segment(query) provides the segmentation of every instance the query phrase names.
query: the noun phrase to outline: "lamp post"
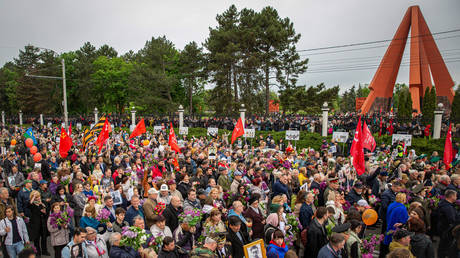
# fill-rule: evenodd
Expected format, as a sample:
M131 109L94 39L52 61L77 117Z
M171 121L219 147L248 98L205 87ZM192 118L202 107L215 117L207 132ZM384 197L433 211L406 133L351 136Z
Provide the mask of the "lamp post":
M136 118L136 111L134 105L131 109L131 113L132 125L134 125L135 127L136 122L135 124Z
M22 116L23 114L21 110L19 110L19 121L21 128L23 124L23 120Z
M182 128L183 126L183 119L184 109L182 105L180 105L178 109L179 115L179 128Z
M44 125L43 114L40 114L40 125L43 126Z
M241 104L241 108L239 109L241 120L242 120L243 128L245 128L245 112L247 111L244 104Z
M5 126L5 111L3 111L1 112L2 118L2 125Z
M97 107L95 107L94 112L95 125L98 121L98 111Z
M441 103L439 103L437 108L434 112L434 124L433 135L433 139L439 139L440 137L441 128L442 118L444 111L444 105Z
M328 116L329 108L327 102L324 102L321 111L322 109L322 137L327 137L328 123Z

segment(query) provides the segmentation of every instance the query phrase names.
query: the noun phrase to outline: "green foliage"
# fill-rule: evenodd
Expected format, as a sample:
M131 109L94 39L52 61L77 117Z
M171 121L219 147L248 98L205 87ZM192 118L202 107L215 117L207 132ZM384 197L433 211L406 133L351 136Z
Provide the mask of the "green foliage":
M405 119L411 119L412 115L412 101L410 93L408 87L404 87L399 93L398 96L398 118Z
M454 121L452 122L459 123L460 121L460 112L458 112L460 109L460 85L458 85L456 90L455 93L454 99L452 104L451 113L451 119Z
M304 111L309 114L315 114L320 112L321 107L324 102L328 102L330 103L337 99L339 90L339 85L331 88L327 89L323 83L316 86L304 87L296 87L288 88L280 91L280 101L284 111L293 112Z
M424 97L422 103L422 120L423 124L427 125L429 124L433 125L434 117L434 112L436 108L437 103L437 99L435 87L434 86L430 89L426 88Z

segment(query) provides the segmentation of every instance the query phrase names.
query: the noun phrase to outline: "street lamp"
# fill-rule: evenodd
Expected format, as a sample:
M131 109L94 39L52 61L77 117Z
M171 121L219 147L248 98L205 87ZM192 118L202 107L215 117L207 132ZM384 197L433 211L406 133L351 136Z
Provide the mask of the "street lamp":
M68 118L67 99L66 88L65 65L65 61L62 57L61 61L62 69L62 77L50 76L45 76L31 75L27 74L24 76L36 78L53 79L62 79L63 87L63 103L62 103L64 107L64 116L65 128L68 129ZM59 54L55 51L47 48L38 47L36 48L42 49L53 52L57 55Z

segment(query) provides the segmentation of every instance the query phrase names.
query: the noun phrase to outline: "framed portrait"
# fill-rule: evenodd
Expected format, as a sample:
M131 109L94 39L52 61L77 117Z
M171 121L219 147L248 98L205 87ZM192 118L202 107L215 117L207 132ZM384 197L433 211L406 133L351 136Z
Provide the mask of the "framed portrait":
M112 191L111 193L110 191L110 195L112 196L113 201L113 205L121 205L122 203L122 199L121 195L119 191Z
M264 243L262 239L258 239L260 240L255 241L243 246L244 252L246 258L266 258L266 251L264 245Z

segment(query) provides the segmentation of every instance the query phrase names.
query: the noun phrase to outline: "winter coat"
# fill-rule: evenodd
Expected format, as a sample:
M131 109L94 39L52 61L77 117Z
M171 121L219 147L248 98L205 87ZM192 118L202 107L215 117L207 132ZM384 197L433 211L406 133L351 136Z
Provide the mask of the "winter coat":
M412 250L411 249L410 244L409 246L405 246L399 243L400 242L392 241L389 246L389 250L390 252L394 250L399 248L406 249L410 251ZM415 258L415 257L412 253L412 251L410 254L410 258Z
M109 256L111 258L140 258L140 257L139 253L135 251L132 247L126 246L112 246L110 251Z
M310 224L307 235L308 242L305 248L308 251L305 257L310 258L317 258L319 252L321 248L327 244L327 233L325 227L319 223L317 219L314 219Z
M149 228L153 226L154 224L154 217L156 217L156 214L154 213L154 209L157 204L156 200L153 200L149 198L147 198L144 203L142 207L145 212L145 217L146 227Z
M106 243L109 238L111 234L112 233L107 232L106 233L102 235L98 234L95 241L100 252L105 252L100 256L99 257L96 247L92 242L86 241L86 244L88 257L96 257L109 258L109 254Z
M355 190L356 189L353 189L346 195L345 200L347 201L352 205L353 205L359 201L359 200L363 199L361 195L358 194Z
M156 237L160 235L164 237L167 236L171 237L173 236L171 231L168 226L165 226L165 228L163 230L159 228L159 227L154 224L150 229L151 232L154 237Z
M288 250L289 250L285 243L283 242L282 246L279 246L272 240L267 248L266 257L269 258L284 258L285 255Z
M442 239L442 237L444 232L450 232L456 221L456 210L453 204L449 202L444 199L443 199L439 202L437 211L438 215L437 229Z
M247 239L240 229L240 234L243 240L243 242L238 238L237 234L230 229L228 232L226 240L231 243L231 254L233 258L241 258L245 257L244 255L244 251L243 246L249 243L248 238Z
M70 204L74 210L74 215L77 217L81 217L83 213L83 210L85 206L87 197L82 193L78 193L80 194L76 194L72 195Z
M172 205L173 204L169 204L166 208L163 213L163 215L166 219L166 226L168 226L173 233L177 228L179 225L179 221L178 216L181 212L181 208L180 207L177 211Z
M69 228L64 228L59 226L57 227L53 227L50 223L50 218L48 218L47 223L47 228L50 233L51 242L51 246L59 246L64 245L68 243L70 239L69 238L70 231Z
M18 213L25 213L23 214L27 217L31 217L31 213L29 207L30 197L31 189L30 191L25 188L23 188L18 192L17 201L17 205Z
M272 196L274 197L275 196L284 194L290 199L289 189L288 186L287 186L280 181L277 181L273 186L272 190L273 194Z
M302 205L300 209L299 218L301 224L303 229L307 228L309 226L312 219L314 213L311 205L305 204L307 203L302 203Z
M384 191L381 196L381 204L379 212L379 217L386 221L386 216L388 207L391 203L395 201L396 196L394 192L390 189L388 189Z
M426 258L435 257L434 250L434 248L431 240L427 235L418 233L412 236L411 237L410 245L411 247L411 251L414 255L415 257L420 258Z
M335 250L328 244L324 246L320 249L320 250L318 254L317 258L340 258L342 257L340 251L339 252L335 252Z
M397 223L405 224L409 218L407 210L404 204L398 202L394 202L388 207L387 214L387 228L386 230L387 234L385 234L384 242L382 242L386 245L388 245L391 243L392 239L392 234L389 234L390 231L394 231L396 229L394 225Z
M33 204L29 204L29 208L33 216L30 217L28 228L29 232L29 238L33 241L39 238L40 234L46 236L47 232L47 214L42 212L41 213L41 209L46 209L46 208L43 204L37 205Z
M12 245L13 240L13 236L12 225L9 219L6 218L0 221L0 233L1 237L6 235L4 242L5 245ZM29 242L29 238L26 226L23 219L19 217L16 217L17 227L18 225L18 231L23 243L28 242ZM10 229L9 233L8 231L7 233L5 229L7 227L11 228Z
M132 206L130 206L127 211L125 217L125 221L126 221L132 226L134 222L133 220L134 218L135 217L139 215L140 216L145 219L144 214L142 207L143 206L139 206L138 210L134 209L134 207Z
M244 217L248 218L252 218L251 219L253 223L252 226L253 233L252 238L255 239L259 238L263 238L264 232L264 224L261 222L265 220L261 210L258 208L259 213L255 212L252 207L249 207L244 213Z
M101 226L102 226L100 222L94 218L85 216L83 216L80 221L79 224L80 227L83 228L90 227L96 229L94 230L98 230L98 227Z

